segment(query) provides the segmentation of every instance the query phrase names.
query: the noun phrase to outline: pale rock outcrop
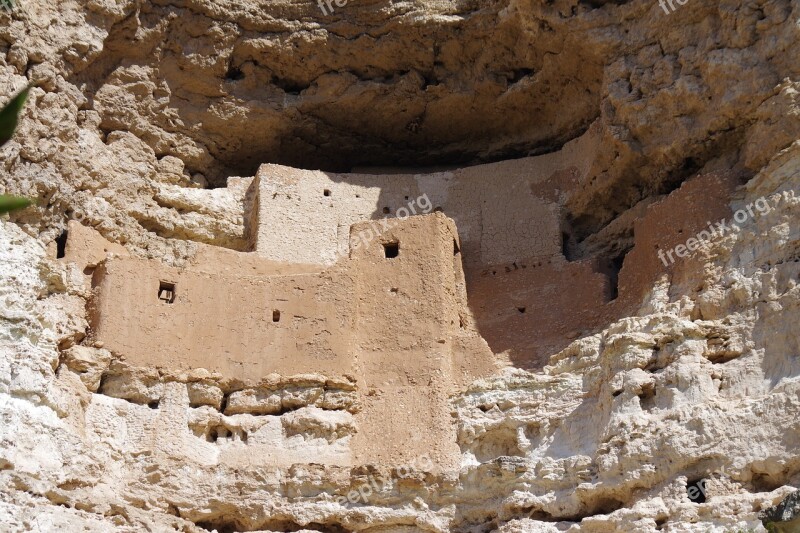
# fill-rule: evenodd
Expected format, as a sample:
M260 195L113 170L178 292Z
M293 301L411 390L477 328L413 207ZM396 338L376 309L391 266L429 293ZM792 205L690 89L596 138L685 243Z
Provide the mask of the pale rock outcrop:
M27 1L22 11L0 13L0 92L7 94L36 81L16 137L0 150L2 190L37 198L37 205L0 221L0 519L8 531L364 531L373 533L466 531L607 533L764 531L758 513L778 504L800 487L800 339L795 328L800 319L800 124L799 3L780 0L689 2L667 16L655 2L502 1L492 5L354 2L323 16L314 2L67 0L54 3ZM245 210L250 177L264 161L334 169L373 165L446 164L493 160L552 150L596 122L606 150L564 200L576 258L604 253L632 239L633 220L698 170L734 172L745 184L731 200L734 211L765 197L771 210L748 218L695 257L697 269L662 275L634 314L572 342L539 371L508 369L473 384L451 400L461 456L461 468L436 472L423 458L411 465L350 465L350 445L361 392L356 383L319 376L271 377L243 384L198 368L176 374L160 368L136 368L103 347L85 345L90 275L54 257L68 219L93 228L126 252L180 266L192 260L200 242L239 250L247 249ZM272 467L253 466L253 457L269 458ZM689 497L694 486L703 486L703 500Z

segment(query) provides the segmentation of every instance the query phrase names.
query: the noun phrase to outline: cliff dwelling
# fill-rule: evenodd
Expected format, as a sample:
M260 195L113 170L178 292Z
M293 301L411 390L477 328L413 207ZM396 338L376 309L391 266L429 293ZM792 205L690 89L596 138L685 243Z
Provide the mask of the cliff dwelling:
M0 528L1 532L181 533L800 533L800 223L800 4L795 0L684 2L581 0L332 0L58 0L0 0Z
M457 466L459 453L449 411L449 396L506 364L534 371L546 365L548 355L632 312L665 269L654 250L675 246L682 236L703 228L708 218L726 218L734 179L714 174L695 177L669 198L644 207L627 242L597 243L598 251L575 259L570 250L571 231L562 205L585 176L599 144L593 129L553 154L434 173L340 174L267 164L251 179L231 182L242 194L242 220L247 250L238 251L204 244L186 266L168 266L160 260L135 258L76 221L69 225L63 261L79 265L91 290L87 344L104 348L131 368L190 373L200 368L219 375L220 385L209 398L194 399L190 381L183 399L195 408L214 409L206 426L189 420L195 436L206 441L219 439L219 421L242 413L263 418L263 426L241 429L250 450L268 444L270 453L248 454L250 461L290 465L307 457L308 449L293 449L285 437L278 446L263 435L287 414L310 408L334 412L349 429L328 434L329 445L315 451L315 460L324 464L403 463L428 452L438 468ZM136 383L134 369L121 376L111 372L98 386L99 393L149 405L161 405L163 389ZM659 231L666 217L679 222L675 234ZM679 272L692 268L691 260L676 267ZM226 421L223 433L237 434ZM397 431L396 438L384 439L387 431Z

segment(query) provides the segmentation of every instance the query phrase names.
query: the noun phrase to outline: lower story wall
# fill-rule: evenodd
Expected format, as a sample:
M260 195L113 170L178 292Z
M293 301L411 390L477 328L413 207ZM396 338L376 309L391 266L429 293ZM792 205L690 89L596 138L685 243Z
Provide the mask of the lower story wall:
M92 336L113 352L124 356L135 364L187 368L201 367L220 372L231 378L252 379L272 373L291 374L314 371L335 375L353 372L353 360L350 346L355 317L354 301L346 296L352 290L353 280L340 271L284 276L256 277L182 270L146 260L130 258L110 258L95 270L93 281L96 293L91 314Z

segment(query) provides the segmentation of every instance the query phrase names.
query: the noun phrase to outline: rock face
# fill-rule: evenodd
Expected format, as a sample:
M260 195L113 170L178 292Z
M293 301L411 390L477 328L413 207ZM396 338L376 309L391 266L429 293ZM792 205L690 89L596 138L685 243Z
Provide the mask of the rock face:
M759 512L774 521L800 485L800 3L786 0L670 2L520 1L433 3L160 0L16 1L17 7L0 10L0 91L8 96L28 83L36 83L14 139L0 149L0 183L6 192L36 197L36 205L0 221L0 522L5 531L725 532L763 529ZM320 298L310 297L305 282L287 283L281 295L310 305L328 296L363 311L333 328L312 322L302 309L252 306L266 312L265 323L293 320L314 337L285 337L280 345L287 362L274 374L245 341L227 354L200 342L169 350L170 336L158 337L157 349L147 351L141 301L104 294L101 272L123 264L120 287L151 273L165 283L149 295L179 301L182 279L203 293L203 280L247 279L256 285L259 276L319 276L367 253L371 274L347 270L354 279L320 284ZM381 234L370 257L365 250L336 256L342 246L384 217L384 209L423 195L444 213L410 218L409 225L434 218L458 234L445 262L453 275L447 282L408 275L416 292L386 286L379 260L403 257L402 235ZM233 301L210 311L204 325L244 317ZM114 304L136 310L107 329L96 321ZM354 375L332 368L322 349L334 341ZM447 314L426 305L426 292L448 298ZM286 187L261 186L264 176L285 176ZM261 289L234 291L243 308ZM308 370L301 355L314 353L322 363ZM423 374L403 354L414 354L427 364ZM227 290L207 292L221 303Z
M800 490L789 495L777 505L762 512L760 516L763 523L769 532L782 533L796 531L800 528Z

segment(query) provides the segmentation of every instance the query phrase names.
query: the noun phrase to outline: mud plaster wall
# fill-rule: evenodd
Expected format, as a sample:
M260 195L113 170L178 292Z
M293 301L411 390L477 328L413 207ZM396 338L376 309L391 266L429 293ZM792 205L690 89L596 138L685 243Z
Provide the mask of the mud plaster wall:
M353 351L379 353L402 351L407 362L439 346L458 316L454 306L454 269L452 235L444 247L437 226L447 221L442 215L404 220L388 236L356 248L336 266L323 272L280 275L226 269L203 264L180 268L166 266L154 261L122 257L109 257L94 271L92 283L96 286L92 322L94 337L135 364L174 364L213 369L241 379L273 372L288 374L314 370L333 375L353 372ZM400 247L398 257L388 259L383 245L387 238ZM373 374L383 376L392 371L387 359L375 368ZM174 287L174 301L165 302L160 290ZM399 371L390 381L405 380L404 372ZM455 233L451 222L445 231Z
M308 274L293 276L248 276L246 272L231 274L212 274L165 267L143 259L108 259L95 273L94 281L98 287L93 323L94 335L110 349L141 365L169 364L175 366L210 368L235 377L261 376L273 372L290 374L313 370L330 374L353 371L348 335L353 331L355 313L352 300L345 295L353 283L343 274ZM159 298L160 285L174 286L174 301L169 303Z
M565 347L569 342L633 311L659 276L672 272L657 258L658 247L670 248L703 227L707 221L725 218L730 192L736 184L735 176L707 175L691 179L671 196L667 207L658 207L650 201L642 202L617 222L630 227L632 248L619 251L617 258L599 257L571 260L565 256L564 240L572 236L563 209L564 200L577 193L601 145L595 128L590 128L584 135L552 154L429 174L341 174L296 169L275 165L262 165L252 186L258 203L253 242L257 254L278 261L330 264L347 253L351 226L357 220L389 218L426 209L442 211L456 222L461 242L469 308L492 351L525 368L542 367L547 356ZM663 232L673 222L686 227L684 237Z
M562 349L575 339L588 334L635 310L660 279L686 280L701 271L707 258L701 253L665 266L658 256L658 250L669 250L707 227L708 222L717 222L730 216L729 199L738 181L733 174L706 174L689 180L669 196L642 208L634 224L633 246L621 262L616 287L612 287L613 281L596 259L568 261L560 252L548 258L525 258L510 265L497 265L477 272L466 270L470 307L474 314L481 334L495 353L508 353L511 362L522 367L542 367L549 355Z
M599 139L595 128L552 154L429 174L341 174L293 168L270 164L260 166L254 185L257 189L258 221L254 248L260 255L278 261L331 264L347 250L350 225L360 221L402 215L406 208L410 214L420 213L420 197L425 197L422 207L442 211L455 221L463 246L465 267L511 262L524 257L549 257L560 252L561 240L559 203L568 188L587 172L598 147Z
M245 268L231 271L224 267L225 260L244 255L229 251L216 257L222 264L199 263L182 269L162 265L158 262L110 255L92 271L91 340L135 366L190 371L199 367L250 383L272 374L289 375L313 372L331 376L355 376L364 395L364 408L357 418L359 430L352 443L355 457L369 461L407 461L428 452L443 466L455 464L458 453L448 400L456 383L460 386L494 369L489 348L461 317L466 315L466 299L455 225L441 213L404 220L366 245L355 239L349 256L327 271L289 275L249 274ZM376 432L388 418L396 421L394 439L382 439ZM397 246L397 256L388 258L384 244ZM75 242L74 253L98 248ZM164 285L175 291L172 302L164 299ZM355 225L351 233L357 236L363 225ZM87 234L78 230L74 239Z

